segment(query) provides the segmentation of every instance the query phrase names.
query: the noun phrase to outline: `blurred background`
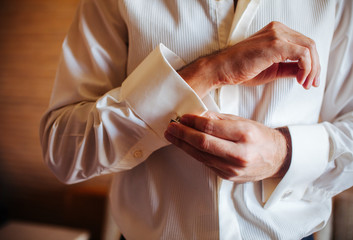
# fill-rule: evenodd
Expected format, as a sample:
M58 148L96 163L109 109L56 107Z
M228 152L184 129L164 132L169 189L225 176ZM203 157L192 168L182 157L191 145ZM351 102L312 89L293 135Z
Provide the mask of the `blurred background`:
M0 223L3 227L11 223L11 228L19 232L26 230L27 223L34 224L29 226L38 228L43 224L88 233L91 239L102 239L107 236L106 228L110 220L106 210L107 204L107 195L110 179L108 175L82 183L68 186L60 183L43 163L39 141L39 125L40 119L48 105L61 49L61 45L75 13L79 0L0 0ZM63 229L59 228L57 233L64 234ZM51 227L50 232L56 232ZM47 239L56 239L51 237Z
M18 234L27 234L26 238L20 239L89 239L93 240L100 239L108 240L119 239L119 233L110 216L107 201L107 195L111 177L105 176L81 183L68 186L60 183L43 163L39 141L38 131L40 119L48 104L54 79L63 40L73 18L79 0L0 0L0 239L7 240L1 237L6 235L8 239L19 239ZM334 209L334 216L331 222L325 230L316 235L316 239L353 239L353 193L350 189L336 198Z

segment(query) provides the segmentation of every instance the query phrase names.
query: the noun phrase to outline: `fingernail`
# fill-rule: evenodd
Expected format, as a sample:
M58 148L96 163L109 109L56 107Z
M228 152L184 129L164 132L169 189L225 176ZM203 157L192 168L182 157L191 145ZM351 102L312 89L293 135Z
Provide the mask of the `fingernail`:
M315 82L315 86L318 87L319 87L320 83L320 77L317 77Z

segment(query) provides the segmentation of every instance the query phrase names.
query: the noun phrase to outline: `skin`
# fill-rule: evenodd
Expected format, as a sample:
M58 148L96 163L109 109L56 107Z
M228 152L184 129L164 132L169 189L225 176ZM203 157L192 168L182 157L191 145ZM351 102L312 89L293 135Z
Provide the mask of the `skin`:
M286 142L282 135L279 131L269 128L260 123L232 115L221 114L212 112L208 112L205 116L189 115L185 115L180 119L180 123L175 122L170 124L165 134L166 139L215 171L217 175L225 179L241 183L252 181L256 181L271 177L282 177L289 166L282 167L285 158L287 154Z
M252 120L241 118L237 116L208 112L205 116L185 115L181 118L180 123L170 123L165 133L166 139L212 169L219 176L225 179L240 183L284 176L289 167L291 158L291 150L290 135L287 128L273 129ZM230 47L213 54L199 58L178 71L180 75L194 90L202 98L211 91L222 86L238 84L253 86L264 84L285 77L295 77L299 83L306 89L319 86L320 65L318 55L314 41L278 22L272 22L258 32L246 39Z
M317 49L313 40L289 28L283 24L278 22L272 22L250 37L232 46L207 56L199 58L179 71L180 76L192 87L201 98L211 91L224 85L228 85L241 84L249 86L261 85L275 80L280 78L291 77L295 77L299 83L307 90L312 86L318 87L320 82L319 77L321 71Z

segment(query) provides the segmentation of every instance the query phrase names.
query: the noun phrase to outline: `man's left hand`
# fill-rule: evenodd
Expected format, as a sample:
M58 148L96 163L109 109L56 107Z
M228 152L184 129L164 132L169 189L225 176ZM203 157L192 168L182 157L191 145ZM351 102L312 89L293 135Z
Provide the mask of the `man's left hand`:
M232 115L221 114L212 112L207 112L205 116L187 115L182 116L179 123L174 122L170 123L165 134L166 139L215 171L218 176L225 179L240 183L254 181L258 181L267 178L284 176L289 166L287 154L287 141L283 134L278 130L267 127L260 123Z

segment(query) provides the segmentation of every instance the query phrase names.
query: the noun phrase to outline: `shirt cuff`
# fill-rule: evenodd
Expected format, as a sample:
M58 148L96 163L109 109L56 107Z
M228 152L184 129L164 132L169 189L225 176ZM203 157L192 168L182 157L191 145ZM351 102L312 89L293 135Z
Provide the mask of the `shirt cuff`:
M290 132L292 143L292 155L290 167L285 175L282 179L266 179L262 181L263 191L263 201L267 203L263 207L268 208L272 206L280 200L301 200L308 185L320 176L324 171L328 162L329 156L329 139L328 134L323 126L319 124L313 125L289 126L288 128Z
M184 81L176 71L185 64L182 59L176 55L161 43L154 51L149 54L146 58L128 77L124 82L121 89L120 101L126 101L133 110L160 138L167 142L164 138L164 132L169 124L170 120L187 113L200 115L208 110L202 101L189 85Z

